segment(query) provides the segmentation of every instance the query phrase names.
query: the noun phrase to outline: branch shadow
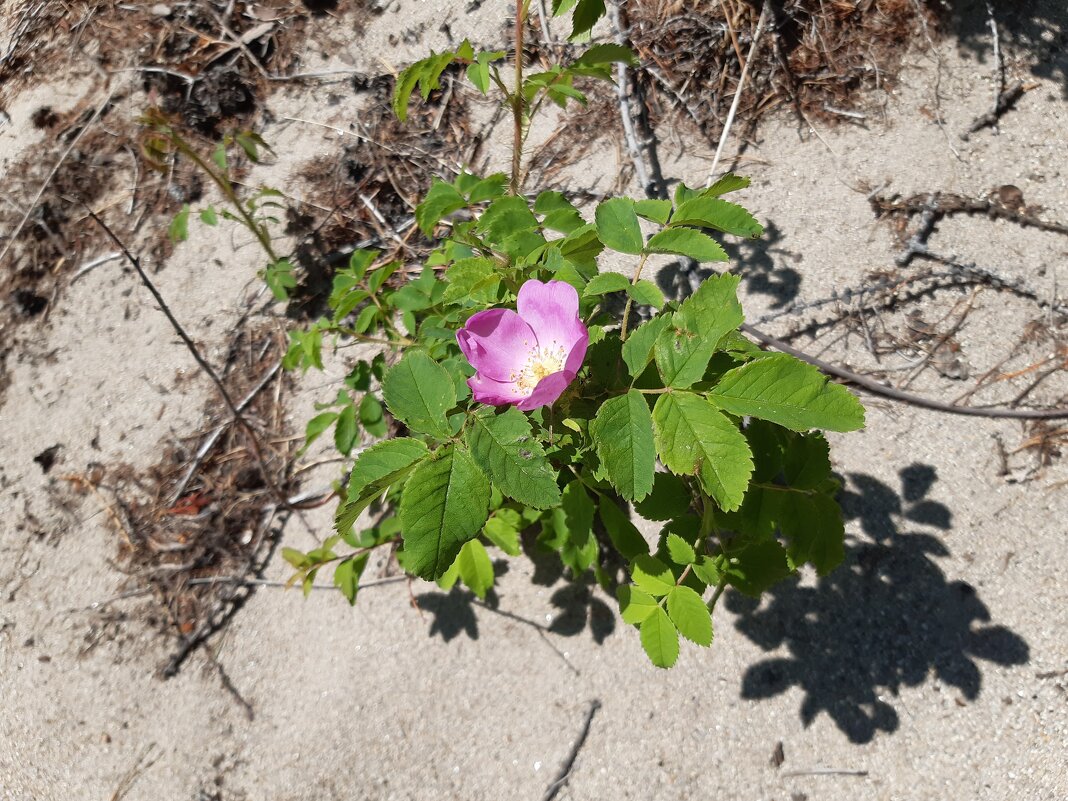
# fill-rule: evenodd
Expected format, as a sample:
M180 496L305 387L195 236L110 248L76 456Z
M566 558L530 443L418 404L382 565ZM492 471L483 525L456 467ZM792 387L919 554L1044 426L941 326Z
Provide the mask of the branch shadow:
M1027 51L1030 56L1029 70L1034 77L1061 82L1063 95L1068 98L1068 6L1061 0L992 0L992 6L1002 48L1011 59L1015 51ZM956 36L960 48L974 53L983 63L990 63L993 56L993 38L990 27L986 0L948 0L949 30Z
M785 257L797 263L801 261L801 256L780 246L785 237L781 229L772 221L765 221L764 236L756 240L720 241L729 257L734 273L740 275L748 293L768 296L772 299L771 308L778 309L790 303L799 295L801 284L801 272L776 260L776 256ZM682 299L693 293L701 282L717 272L714 268L685 259L670 263L659 270L656 276L657 285L669 299Z
M900 471L899 491L869 474L851 474L840 498L846 520L857 520L864 535L847 542L845 563L814 586L802 586L796 577L770 590L763 603L731 591L723 600L736 615L735 628L766 651L785 648L789 655L770 657L749 667L742 681L741 697L754 700L768 699L796 686L804 693L799 716L806 727L823 711L853 743L868 743L879 732L891 733L899 728L899 715L887 698L925 682L931 673L970 702L978 697L982 684L979 659L1007 666L1029 662L1029 646L1020 636L1003 626L992 624L990 611L972 586L961 580L949 580L935 559L951 555L941 540L929 532L905 530L911 523L947 532L952 526L952 510L929 496L938 475L931 465L914 464Z

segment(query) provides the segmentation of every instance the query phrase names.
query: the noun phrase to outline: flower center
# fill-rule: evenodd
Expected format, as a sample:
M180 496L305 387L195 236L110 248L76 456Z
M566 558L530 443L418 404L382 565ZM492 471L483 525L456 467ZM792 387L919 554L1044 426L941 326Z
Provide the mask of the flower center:
M563 347L554 342L550 346L534 348L529 354L525 363L518 372L513 372L510 376L510 380L516 384L521 390L528 393L532 392L540 381L546 377L562 370L566 360L566 355Z

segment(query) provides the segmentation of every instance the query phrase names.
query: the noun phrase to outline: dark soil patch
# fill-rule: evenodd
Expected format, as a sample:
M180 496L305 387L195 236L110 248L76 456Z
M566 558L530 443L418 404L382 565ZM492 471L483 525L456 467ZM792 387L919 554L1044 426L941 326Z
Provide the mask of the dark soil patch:
M902 57L910 46L925 46L927 36L934 35L939 20L937 0L782 0L768 3L769 13L738 109L738 121L743 125L755 123L766 111L785 105L803 117L828 122L857 121L846 113L866 108L868 90L892 87ZM658 98L662 108L688 115L709 137L718 137L726 120L760 16L760 3L705 1L693 3L629 3L632 41L647 68L641 72L652 97Z
M189 653L228 620L247 597L248 589L234 581L260 572L274 548L274 531L271 525L278 500L270 493L248 434L234 423L214 395L205 406L205 427L177 444L161 442L162 459L145 472L116 466L107 481L119 502L122 529L117 564L130 575L129 583L153 595L152 616L177 643L175 654L162 672L173 676ZM252 395L242 412L255 429L272 482L286 493L293 488L288 473L297 442L287 435L283 405L290 382L277 367L285 350L284 334L271 324L237 333L227 358L224 382L237 404Z

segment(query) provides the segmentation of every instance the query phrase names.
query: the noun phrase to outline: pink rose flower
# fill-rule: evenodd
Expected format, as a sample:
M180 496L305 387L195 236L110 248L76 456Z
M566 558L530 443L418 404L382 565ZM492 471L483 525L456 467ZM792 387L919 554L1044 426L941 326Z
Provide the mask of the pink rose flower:
M468 382L475 401L492 405L514 404L524 412L554 403L574 379L583 362L589 341L588 330L578 316L579 299L576 290L566 282L529 280L519 289L516 312L510 309L493 309L476 313L456 335L460 349L477 372Z

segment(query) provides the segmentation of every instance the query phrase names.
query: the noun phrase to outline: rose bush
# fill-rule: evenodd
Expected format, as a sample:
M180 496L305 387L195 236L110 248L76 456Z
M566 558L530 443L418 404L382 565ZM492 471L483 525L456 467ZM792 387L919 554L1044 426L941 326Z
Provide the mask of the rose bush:
M727 585L755 596L808 562L822 575L842 561L844 535L824 430L849 431L863 426L863 408L846 389L790 355L764 352L738 330L744 320L736 275L711 276L688 298L671 302L641 272L659 254L725 264L728 256L713 234L756 239L764 230L748 211L724 197L750 185L746 179L729 173L700 190L679 183L672 199L605 198L589 214L558 191L524 194L522 154L530 119L545 103L584 103L582 80L610 80L613 63L635 64L635 55L617 44L594 44L566 62L527 76L523 61L527 0L517 9L514 78L506 84L500 51L478 52L468 43L413 64L398 76L393 108L402 119L415 90L427 99L446 69L459 64L479 92L498 91L514 120L512 174L434 178L415 215L419 228L436 246L413 280L398 282L400 263L382 263L377 252L359 249L334 277L329 316L290 334L289 369L322 369L324 343L366 342L380 349L379 355L355 361L332 408L307 423L308 443L333 428L338 451L352 456L360 425L375 438L387 433L384 403L397 434L359 451L339 479L336 530L311 552L284 551L306 589L325 567L352 603L371 550L398 545L397 558L407 572L447 588L460 580L482 598L495 583L490 547L509 555L554 553L574 581L590 572L618 600L623 620L638 627L642 645L655 666L670 667L678 657L680 635L703 647L713 641L712 610ZM280 299L293 284L293 267L271 251L267 217L239 198L225 171L225 148L217 170L198 160L240 212L229 215L255 233L270 257L263 275ZM553 11L573 15L573 41L582 42L605 9L602 0L554 0ZM189 150L173 128L159 117L149 119L157 141L182 154ZM599 258L609 250L635 259L633 276L600 271ZM632 512L660 527L650 540L633 523ZM261 139L233 139L254 159ZM635 305L649 310L640 326L628 326ZM611 295L625 298L622 316L612 313ZM375 522L358 526L369 508Z

